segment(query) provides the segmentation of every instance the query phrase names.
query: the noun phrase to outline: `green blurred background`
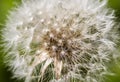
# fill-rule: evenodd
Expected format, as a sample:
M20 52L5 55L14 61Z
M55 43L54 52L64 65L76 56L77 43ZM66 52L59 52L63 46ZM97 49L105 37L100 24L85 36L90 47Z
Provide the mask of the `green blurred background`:
M21 0L0 0L0 30L4 27L5 21L7 17L7 15L8 15L10 10L12 10L15 6L20 4L21 2ZM3 63L3 56L2 58L3 54L1 51L0 52L0 82L20 82L22 81L18 81L16 80L11 78L12 74L10 71L7 71L7 67L5 67L5 65ZM117 67L119 66L115 64L111 64L110 67L112 72L116 74L113 76L107 76L107 78L105 82L120 82L120 67ZM120 22L120 0L109 0L108 3L108 7L113 8L115 10L115 14L117 18L117 20L115 21ZM1 41L1 36L0 39ZM0 49L1 50L3 49Z

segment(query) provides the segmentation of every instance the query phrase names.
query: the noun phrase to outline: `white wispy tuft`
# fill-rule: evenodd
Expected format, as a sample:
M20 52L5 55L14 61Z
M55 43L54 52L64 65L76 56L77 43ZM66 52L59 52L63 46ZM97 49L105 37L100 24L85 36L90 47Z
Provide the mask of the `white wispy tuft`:
M49 0L29 0L21 2L23 3L13 11L11 13L6 24L6 26L3 30L4 49L7 53L5 61L12 71L13 71L14 75L13 77L20 79L24 79L25 82L99 82L103 81L104 74L109 74L107 68L108 70L106 63L111 61L112 57L117 56L114 52L116 50L115 45L116 45L114 41L117 40L113 37L116 37L113 30L115 29L114 15L114 11L107 8L106 5L107 1L105 0Z

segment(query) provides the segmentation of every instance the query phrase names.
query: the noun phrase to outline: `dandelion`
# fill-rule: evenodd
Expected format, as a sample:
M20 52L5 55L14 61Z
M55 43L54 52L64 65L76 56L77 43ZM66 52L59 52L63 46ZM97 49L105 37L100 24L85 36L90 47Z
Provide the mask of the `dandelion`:
M106 0L101 0L103 1L97 0L29 0L25 1L23 0L22 4L13 11L11 13L6 24L6 26L3 31L4 49L7 53L5 61L12 71L14 75L12 76L15 78L22 79L26 82L99 82L103 81L103 77L108 73L106 63L110 62L112 57L114 56L115 45L115 41L113 32L114 26L114 15L113 11L108 9L106 6Z

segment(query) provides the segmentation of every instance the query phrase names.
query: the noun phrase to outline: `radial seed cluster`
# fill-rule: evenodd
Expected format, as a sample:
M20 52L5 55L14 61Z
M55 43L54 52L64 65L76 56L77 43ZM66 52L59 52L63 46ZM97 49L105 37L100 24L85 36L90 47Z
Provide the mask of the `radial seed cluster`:
M22 4L13 11L11 13L6 24L6 26L3 31L3 39L5 43L4 45L4 49L7 53L5 61L12 71L14 75L12 76L19 79L24 79L24 82L102 82L105 74L108 74L106 63L110 62L114 55L113 51L115 51L115 43L112 41L115 41L113 32L114 26L114 15L112 10L107 9L106 4L106 0L49 0L31 0L25 1L23 0Z
M70 27L60 28L58 26L57 30L56 28L52 28L48 29L51 31L49 31L44 34L43 35L41 42L42 41L41 43L43 43L43 45L41 45L41 49L42 48L47 52L49 53L50 57L55 57L58 59L56 60L61 60L63 61L67 59L67 60L72 61L70 60L73 55L73 54L78 53L80 52L77 52L81 50L80 48L80 44L75 43L78 41L76 39L80 38L81 36L80 32L76 30L74 30L74 31L69 28Z

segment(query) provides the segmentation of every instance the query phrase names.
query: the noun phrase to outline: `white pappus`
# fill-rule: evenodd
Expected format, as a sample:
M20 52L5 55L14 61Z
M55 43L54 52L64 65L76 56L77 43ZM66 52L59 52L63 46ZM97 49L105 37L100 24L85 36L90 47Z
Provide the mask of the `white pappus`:
M26 0L28 1L23 0L22 4L12 11L6 23L6 26L3 30L4 51L7 51L7 55L5 57L5 63L9 66L13 73L13 77L20 79L24 79L25 82L102 82L104 75L108 73L106 63L110 62L112 58L115 55L114 52L116 50L115 45L114 31L115 27L114 16L114 11L106 7L107 0Z

